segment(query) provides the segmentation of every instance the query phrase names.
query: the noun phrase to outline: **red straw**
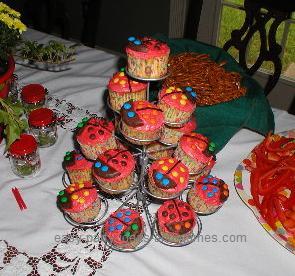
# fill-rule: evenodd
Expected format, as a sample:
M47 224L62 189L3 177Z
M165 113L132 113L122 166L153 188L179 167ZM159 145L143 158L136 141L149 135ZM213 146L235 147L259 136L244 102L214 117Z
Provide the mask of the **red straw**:
M14 188L11 189L16 201L17 202L20 209L21 210L23 210L23 208L20 201L19 200L19 199L16 193L15 192Z
M26 209L27 209L27 207L19 191L15 186L12 190L13 193L16 199L16 200L19 205L21 210Z

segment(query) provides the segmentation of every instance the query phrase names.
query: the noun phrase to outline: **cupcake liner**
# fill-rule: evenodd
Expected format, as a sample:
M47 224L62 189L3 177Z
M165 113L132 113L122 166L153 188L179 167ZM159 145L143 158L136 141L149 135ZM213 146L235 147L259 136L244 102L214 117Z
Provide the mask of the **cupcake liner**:
M96 160L99 154L100 154L106 151L107 150L117 148L117 143L114 135L113 135L104 143L93 145L88 145L79 143L81 148L81 150L85 157L91 160Z
M155 57L148 59L142 59L131 56L133 55L127 54L128 70L128 71L132 76L140 78L151 78L151 79L155 78L160 78L167 74L167 67L169 54L167 54L161 57Z
M147 145L146 148L148 157L153 160L156 160L162 158L168 157L172 157L172 156L174 152L174 148L172 148L166 149L167 146L161 144L156 142L157 143ZM150 153L148 152L151 151ZM153 151L155 152L152 152Z
M188 155L178 146L175 151L174 153L174 157L183 162L187 167L188 168L190 173L193 174L199 174L205 169L206 165L206 164L203 163L193 159Z
M115 241L111 241L110 239L110 241L113 245L122 249L133 249L137 247L141 242L144 236L144 233L142 229L142 232L135 238L130 238L129 241L124 244L116 244L116 242Z
M187 233L180 235L181 234L170 233L164 232L158 224L158 226L159 234L166 240L175 243L180 243L184 240L185 240L191 235L192 235L193 230L192 230Z
M141 90L134 92L119 93L109 89L110 104L112 109L118 112L119 112L123 104L128 101L133 100L135 101L140 100L146 100L146 89Z
M188 193L187 197L187 201L191 206L197 213L201 213L205 215L208 214L214 213L216 210L220 208L220 205L215 205L217 206L212 205L210 206L206 204L204 200L197 195L194 190L194 188L192 188Z
M96 181L101 189L103 191L109 194L117 194L121 192L122 191L129 189L133 183L134 179L134 171L132 171L129 175L118 181L114 182L106 182L99 178L100 179L94 177ZM109 191L112 190L117 190L116 192L114 191Z
M160 140L160 142L170 144L177 144L182 136L185 134L177 130L177 128L173 128L166 125L164 125L162 133Z
M72 171L67 170L69 178L70 178L70 182L72 183L89 182L93 182L92 173L92 169L90 168L88 169L82 169L70 170Z
M98 215L101 208L101 202L99 197L97 197L96 201L93 202L91 206L80 212L76 213L69 212L65 211L65 213L69 215L72 219L78 223L84 223L93 221L97 216Z
M172 106L168 105L164 102L162 102L160 101L158 105L158 106L163 112L165 122L176 123L180 123L179 127L180 127L186 123L191 117L192 114L194 110L193 108L190 112L179 111L181 110L175 108Z
M134 128L130 127L122 121L122 134L126 137L127 141L129 136L131 138L130 141L134 143L142 145L146 144L150 144L153 141L159 139L160 135L161 137L162 128L152 131L140 131ZM142 140L152 140L148 142L146 142L136 141L132 140L132 138Z

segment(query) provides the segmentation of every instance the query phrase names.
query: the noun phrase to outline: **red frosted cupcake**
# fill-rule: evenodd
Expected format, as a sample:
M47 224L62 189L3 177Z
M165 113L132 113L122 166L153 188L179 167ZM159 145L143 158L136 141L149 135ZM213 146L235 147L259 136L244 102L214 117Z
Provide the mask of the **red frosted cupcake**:
M164 118L161 110L151 103L147 101L127 101L122 107L120 112L122 120L122 134L128 139L135 144L148 144L153 141L158 139L160 137L162 129L164 122ZM138 141L140 140L148 140L146 141Z
M169 200L164 203L157 211L157 226L160 234L165 240L176 243L179 243L191 236L194 228L196 225L196 217L195 213L189 204L180 200L174 199L176 200Z
M91 183L77 183L69 185L66 189L59 192L57 199L57 204L60 209L72 218L75 222L82 223L91 222L96 218L99 213L101 206L101 202L97 192L96 188L93 187Z
M164 119L166 124L178 124L182 125L187 122L190 118L196 107L196 103L197 95L195 91L190 87L186 87L183 89L175 87L167 87L169 88L164 88L160 91L159 96L159 100L158 107L162 109L164 115Z
M127 150L116 149L106 150L103 154L99 155L93 167L93 176L96 181L99 185L102 190L108 193L115 194L128 189L132 185L134 177L135 167L135 161L131 153ZM114 190L111 193L110 190Z
M210 171L215 163L215 157L213 153L215 149L215 144L212 142L210 143L208 138L200 134L192 132L193 133L183 135L180 140L173 156L180 160L188 167L190 174L194 174L196 175L200 174L205 171Z
M221 207L228 198L229 194L228 185L224 183L224 181L219 178L209 175L207 176L203 176L198 179L193 187L189 191L187 200L188 202L196 212L204 215L213 213Z
M105 234L108 240L115 246L119 248L126 249L132 249L136 247L142 240L144 235L144 224L143 220L138 212L134 210L127 208L129 209L121 209L111 214L105 223L104 228Z
M72 151L70 152L66 152L66 154L64 158L63 165L64 168L67 172L71 183L91 182L92 184L93 180L92 175L92 170L93 162L90 161L86 159L83 155L76 151Z
M173 153L174 153L175 147L172 148L165 145L161 143L156 141L157 142L152 142L152 143L146 146L146 151L149 159L150 158L152 160L157 160L161 158L170 157L172 157Z
M132 37L128 37L128 45L126 46L127 60L128 65L127 67L129 72L132 76L140 78L153 79L161 78L167 74L167 68L170 49L166 43L157 40L149 37L138 38Z
M84 118L82 122L78 124L78 130L76 135L76 139L80 146L81 150L85 157L92 160L96 159L98 155L109 149L117 148L116 140L114 134L114 126L112 122L110 122L103 118L89 118L91 119Z
M180 161L174 158L163 158L153 162L148 171L148 186L151 193L157 197L164 198L176 196L186 188L188 184L189 178L189 173L187 167Z
M111 108L116 111L120 111L121 108L124 103L130 100L146 100L146 95L147 83L139 82L129 78L123 71L122 71L115 74L109 82L108 87Z
M161 142L165 144L169 144L174 145L178 143L181 137L185 134L191 133L191 132L195 130L197 126L195 117L191 117L191 119L181 127L174 127L166 125L164 125L162 134L160 139L160 143Z

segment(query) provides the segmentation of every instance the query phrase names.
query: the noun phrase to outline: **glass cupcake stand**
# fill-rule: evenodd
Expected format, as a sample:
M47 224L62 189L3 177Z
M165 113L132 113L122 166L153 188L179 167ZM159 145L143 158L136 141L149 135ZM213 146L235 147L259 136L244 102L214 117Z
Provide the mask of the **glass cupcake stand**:
M66 221L75 226L84 228L101 226L101 231L96 235L100 235L107 246L114 250L122 252L134 252L142 249L149 244L153 238L157 241L167 246L176 247L186 246L194 242L200 235L202 228L202 224L199 216L196 216L196 225L190 235L183 239L177 242L172 242L165 239L159 234L157 224L156 211L165 200L180 199L185 201L187 192L192 186L192 182L189 183L186 189L173 196L164 198L156 196L150 192L147 183L147 172L151 162L155 160L149 155L163 150L167 150L176 148L177 144L166 144L162 143L164 147L162 149L148 150L146 146L153 142L157 142L159 138L155 140L143 140L130 137L123 134L121 130L120 113L112 109L108 97L107 104L113 114L115 119L116 133L116 138L118 142L131 151L136 161L136 167L134 181L129 190L106 190L105 186L103 191L97 187L102 203L100 212L98 216L94 221L87 223L78 223L72 220L68 215L64 214ZM144 222L144 235L140 243L134 248L120 248L111 243L105 234L103 225L106 221L111 213L126 208L135 209L141 216ZM149 101L150 87L150 82L164 80L167 76L156 79L152 79L140 78L133 76L125 69L125 72L132 78L138 80L147 82L147 90L146 97ZM66 173L63 174L63 184L66 188L70 184ZM176 127L187 122L175 123L165 122L165 124ZM118 205L114 209L109 205ZM111 199L113 204L108 204Z

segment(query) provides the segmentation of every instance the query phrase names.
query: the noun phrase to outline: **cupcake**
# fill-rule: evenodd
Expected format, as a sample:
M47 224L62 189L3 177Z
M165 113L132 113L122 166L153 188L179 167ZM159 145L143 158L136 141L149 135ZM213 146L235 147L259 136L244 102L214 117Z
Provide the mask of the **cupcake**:
M186 188L189 180L189 173L187 167L180 161L174 158L162 158L152 163L148 170L148 183L149 191L154 195L161 198L166 198L176 196Z
M196 103L197 95L195 91L191 87L187 87L183 89L175 87L167 87L169 88L164 88L160 91L159 96L159 100L158 107L163 111L165 123L174 125L177 124L182 125L187 122L190 118L196 107Z
M66 154L64 158L63 165L64 168L67 172L70 179L70 182L73 183L93 182L92 174L92 170L93 162L89 161L90 160L85 159L85 157L77 151L72 151L70 152L66 152Z
M147 101L131 101L125 102L121 109L122 134L129 140L135 144L148 144L153 141L158 139L161 135L162 128L164 123L164 118L161 110L151 103Z
M132 76L136 78L157 79L162 77L167 74L167 68L170 49L166 43L157 40L149 37L136 38L134 37L128 37L128 43L126 47L127 60L127 64L128 71Z
M192 235L193 230L196 225L196 215L195 213L189 204L183 201L177 199L165 201L165 203L161 205L157 212L157 225L160 236L166 240L175 243L180 243L188 238Z
M219 209L224 203L228 198L229 194L228 185L224 183L224 181L216 177L210 175L206 176L201 176L195 183L194 187L191 188L188 194L187 201L197 213L203 214L205 215L213 213Z
M138 212L134 210L125 208L117 211L111 214L110 216L106 221L104 225L104 231L106 236L110 243L119 248L124 249L133 249L140 244L143 238L144 234L144 224L143 220Z
M121 108L124 103L130 100L146 100L146 93L147 85L148 84L131 79L122 71L115 74L109 82L108 85L109 96L111 108L116 111L119 112Z
M195 117L191 117L191 119L181 127L179 127L164 125L162 134L160 140L160 142L165 143L163 144L175 145L179 142L180 138L185 134L187 134L195 130L197 126Z
M79 223L85 223L93 221L99 213L101 206L101 202L97 192L96 188L92 186L92 183L76 183L70 185L64 190L60 191L57 197L57 203L58 207L76 222Z
M112 122L110 122L103 118L89 118L91 119L84 118L82 122L79 123L77 127L78 129L76 135L76 139L80 146L81 150L85 157L92 160L96 159L98 155L109 149L117 148L117 145L114 133L115 128Z
M135 167L135 161L131 153L127 150L115 149L110 149L99 155L93 166L93 176L96 181L101 189L107 193L116 194L126 190L132 185L134 177Z
M156 160L161 158L170 157L173 155L175 148L175 147L172 148L165 145L161 143L156 141L157 142L153 142L145 147L146 148L147 156L152 160Z
M191 175L197 175L203 172L205 170L209 172L215 163L215 156L213 153L215 149L215 144L212 142L210 143L208 138L200 134L192 132L193 133L183 135L180 140L174 154L174 157L183 162L188 168Z

